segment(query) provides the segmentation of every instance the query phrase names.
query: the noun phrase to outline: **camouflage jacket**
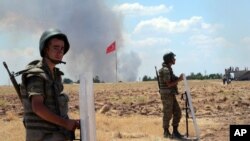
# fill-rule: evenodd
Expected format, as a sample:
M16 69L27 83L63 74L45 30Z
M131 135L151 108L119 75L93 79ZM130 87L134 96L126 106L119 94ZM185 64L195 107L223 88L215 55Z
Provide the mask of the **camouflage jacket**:
M178 93L177 88L178 87L174 87L168 88L168 87L166 82L169 81L174 81L179 78L177 77L173 74L172 68L168 68L166 65L166 64L163 63L162 67L159 71L159 75L160 89L160 93L176 93L174 94Z
M22 75L22 82L20 86L20 89L23 101L24 109L24 123L27 133L29 130L33 132L35 130L41 134L57 132L61 131L60 127L52 123L46 121L41 118L32 111L31 97L35 95L40 95L44 97L44 105L52 112L64 118L68 118L67 114L68 110L68 100L69 102L68 96L63 93L63 86L61 76L63 73L56 67L54 71L54 76L53 78L48 67L43 61L35 60L28 64L27 69ZM31 138L33 137L28 137Z

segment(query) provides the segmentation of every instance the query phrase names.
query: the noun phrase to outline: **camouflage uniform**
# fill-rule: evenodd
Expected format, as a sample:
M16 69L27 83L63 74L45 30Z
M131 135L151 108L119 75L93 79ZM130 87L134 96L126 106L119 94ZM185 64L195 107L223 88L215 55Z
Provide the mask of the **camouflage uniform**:
M175 96L178 92L176 87L171 88L167 88L167 86L166 82L170 80L173 81L177 79L177 78L173 73L172 68L168 68L164 63L159 71L160 90L161 98L163 106L163 127L164 129L168 129L169 128L169 124L173 114L173 117L172 126L178 126L179 123L181 118L181 110L179 105L176 99L176 96Z
M37 60L30 63L27 67L27 71L23 73L22 78L22 82L20 87L23 100L24 110L24 123L26 130L26 141L42 141L44 140L49 141L66 140L68 136L69 132L54 124L46 121L41 118L35 114L32 110L31 97L35 95L40 95L44 97L44 105L52 112L64 118L68 118L67 111L68 113L68 102L69 100L67 95L63 93L63 86L61 78L62 73L57 67L54 71L54 78L51 76L50 71L47 65L42 61Z

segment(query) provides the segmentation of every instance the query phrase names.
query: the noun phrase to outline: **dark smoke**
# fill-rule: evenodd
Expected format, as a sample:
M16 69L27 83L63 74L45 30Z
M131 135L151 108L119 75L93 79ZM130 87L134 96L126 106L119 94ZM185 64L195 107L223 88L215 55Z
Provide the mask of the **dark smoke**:
M135 52L131 52L129 53L125 53L121 55L120 60L118 60L118 62L122 62L119 68L119 73L117 74L120 74L119 78L126 78L127 81L134 81L138 74L138 68L141 63L140 59L136 53Z
M129 54L124 54L122 31L122 19L118 16L105 4L103 0L62 0L58 1L52 0L30 0L26 1L14 0L9 1L5 0L0 2L0 21L10 16L15 17L11 27L7 26L7 28L11 28L13 31L26 32L33 34L41 34L44 30L53 27L59 28L68 35L71 46L69 53L65 56L64 61L67 62L66 66L67 71L66 74L69 74L71 78L75 79L76 76L87 71L93 72L93 76L98 75L100 79L106 82L112 82L116 80L115 60L116 62L115 52L107 55L105 53L106 48L111 42L116 41L118 50L118 80L125 81L133 81L137 79L138 68L140 64L140 60L137 54L133 52Z

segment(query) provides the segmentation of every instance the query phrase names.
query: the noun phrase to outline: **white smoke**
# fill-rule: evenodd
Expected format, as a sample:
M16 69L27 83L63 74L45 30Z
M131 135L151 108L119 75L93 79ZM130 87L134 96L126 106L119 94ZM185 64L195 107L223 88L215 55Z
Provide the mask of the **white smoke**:
M62 0L58 1L54 0L25 0L27 1L14 0L10 1L6 0L0 1L0 27L6 31L21 32L30 33L30 34L39 38L43 31L49 28L58 28L68 35L71 47L69 51L65 56L67 73L71 78L87 71L93 72L93 76L98 75L100 79L106 82L113 82L116 78L116 57L115 52L107 55L105 52L107 47L111 42L116 41L118 52L117 51L118 63L118 79L122 81L132 81L136 80L139 66L141 62L138 56L135 52L128 54L123 54L124 46L123 48L122 25L122 19L113 12L105 3L105 1L99 0ZM38 49L38 43L39 39L37 39L37 44L33 47Z

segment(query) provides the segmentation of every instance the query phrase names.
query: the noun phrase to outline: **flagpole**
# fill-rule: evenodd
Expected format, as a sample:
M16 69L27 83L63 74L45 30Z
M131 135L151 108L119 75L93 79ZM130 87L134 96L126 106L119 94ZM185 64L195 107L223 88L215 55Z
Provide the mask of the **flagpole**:
M117 77L117 57L118 47L116 47L116 56L115 54L116 58L116 84L118 82Z

